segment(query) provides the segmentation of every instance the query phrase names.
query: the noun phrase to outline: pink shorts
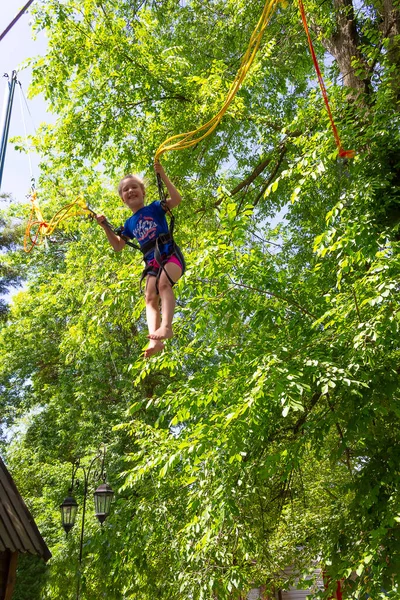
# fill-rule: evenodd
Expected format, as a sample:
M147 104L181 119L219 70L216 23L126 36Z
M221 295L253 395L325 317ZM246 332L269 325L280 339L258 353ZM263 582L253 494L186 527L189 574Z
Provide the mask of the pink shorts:
M181 270L183 270L183 266L179 260L175 255L171 255L168 259L165 264L171 263L175 264L180 267ZM149 260L148 266L150 266L157 270L161 267L155 258L150 261Z

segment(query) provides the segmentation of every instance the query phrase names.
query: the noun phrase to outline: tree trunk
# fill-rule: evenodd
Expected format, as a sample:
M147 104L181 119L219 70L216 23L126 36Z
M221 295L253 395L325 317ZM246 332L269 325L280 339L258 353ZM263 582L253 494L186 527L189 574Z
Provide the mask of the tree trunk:
M383 0L382 13L383 11L382 17L383 21L382 25L383 33L383 37L389 39L388 52L388 58L392 65L396 66L396 70L392 76L392 87L394 90L397 100L400 100L400 42L398 37L400 34L400 13L399 9L395 7L392 0Z
M330 38L323 38L321 41L325 48L333 55L337 62L340 71L343 77L343 82L346 87L352 88L360 92L368 93L370 89L370 78L369 74L363 78L356 75L352 62L354 59L358 59L365 65L365 61L359 49L360 38L357 31L352 0L334 0L334 5L337 27L335 34Z

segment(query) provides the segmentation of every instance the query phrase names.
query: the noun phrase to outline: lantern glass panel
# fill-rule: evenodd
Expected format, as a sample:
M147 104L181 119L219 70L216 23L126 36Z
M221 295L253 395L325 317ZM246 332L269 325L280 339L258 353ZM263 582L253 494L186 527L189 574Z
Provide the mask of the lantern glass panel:
M99 485L94 494L95 513L101 524L105 521L105 518L109 515L111 503L114 493L111 487L106 483Z
M78 505L73 497L67 497L64 501L60 507L61 511L62 524L66 532L68 533L75 523L78 507Z

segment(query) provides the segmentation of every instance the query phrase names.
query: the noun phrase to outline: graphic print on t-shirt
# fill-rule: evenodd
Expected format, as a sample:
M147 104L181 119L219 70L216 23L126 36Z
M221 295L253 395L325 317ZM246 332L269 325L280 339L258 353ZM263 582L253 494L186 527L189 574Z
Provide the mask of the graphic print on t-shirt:
M143 240L150 240L154 238L156 234L157 226L156 222L154 220L151 216L145 216L139 220L133 232L134 237L140 242L143 242Z

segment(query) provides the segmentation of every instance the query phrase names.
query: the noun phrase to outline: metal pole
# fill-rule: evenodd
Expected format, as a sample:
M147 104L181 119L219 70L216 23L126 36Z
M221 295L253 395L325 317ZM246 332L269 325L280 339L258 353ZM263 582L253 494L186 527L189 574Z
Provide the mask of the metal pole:
M80 594L80 586L82 570L83 541L84 537L85 516L86 510L86 503L88 488L88 481L90 470L90 466L88 473L83 466L79 466L83 470L84 476L84 490L83 507L81 525L80 545L79 556L78 578L77 585L77 589L76 600L79 600Z
M86 503L91 472L96 461L101 460L101 474L103 473L106 448L103 444L103 447L99 448L98 453L92 460L87 468L86 468L78 463L75 472L80 468L83 472L84 476L84 490L83 505L80 540L79 559L78 576L76 600L79 600L80 596L80 589L82 570L83 546L85 523Z
M0 190L2 181L4 167L5 157L7 145L11 115L14 95L16 80L17 82L17 71L12 71L11 81L8 82L8 98L5 112L4 123L1 142L0 149Z

